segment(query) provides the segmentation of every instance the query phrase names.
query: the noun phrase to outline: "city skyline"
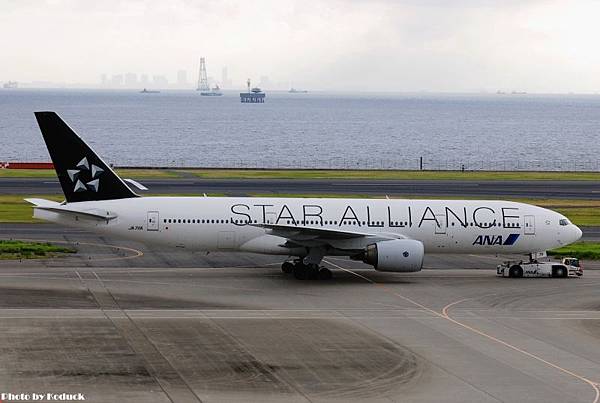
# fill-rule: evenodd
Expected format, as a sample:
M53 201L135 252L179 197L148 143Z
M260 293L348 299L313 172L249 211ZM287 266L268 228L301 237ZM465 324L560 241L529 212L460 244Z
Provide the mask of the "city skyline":
M0 46L7 57L0 66L0 82L13 81L97 86L103 73L109 79L122 74L123 86L133 82L127 74L147 75L149 84L156 75L158 82L183 86L183 81L177 78L177 71L186 71L185 81L194 85L199 56L206 56L210 76L217 82L223 81L223 67L227 66L227 78L235 88L242 88L248 76L259 84L263 75L276 87L290 86L319 90L477 92L484 91L573 92L594 93L600 90L600 56L595 49L595 38L600 36L600 27L594 20L600 13L600 3L586 0L576 2L535 0L529 2L482 0L447 2L439 0L370 1L332 0L308 5L296 0L245 2L190 2L179 0L167 3L147 0L108 0L99 4L72 0L12 1L0 3Z
M198 80L198 76L197 72L191 72L185 69L179 69L170 74L158 74L131 72L122 72L115 74L102 73L97 82L83 83L67 83L44 81L24 82L20 82L8 80L6 82L13 82L17 84L15 88L21 87L28 88L53 88L57 87L74 88L128 89L140 89L144 88L163 89L196 89ZM235 82L229 78L227 66L223 66L220 70L220 78L216 78L210 75L207 77L209 86L219 85L221 89L230 89L237 90L246 88L248 78ZM289 83L277 82L271 81L269 77L265 75L260 75L259 79L250 80L259 86L266 89L282 90L289 89ZM0 78L0 83L4 82Z
M198 77L197 73L190 75L188 70L182 69L178 69L173 75L174 78L169 79L169 74L156 74L129 72L110 75L104 73L100 75L99 88L124 88L131 89L143 87L153 87L161 89L171 88L172 89L194 89L197 87ZM220 78L216 78L210 75L207 77L209 86L219 85L223 89L240 89L246 87L248 78L235 83L229 78L227 66L223 66L220 70L221 71ZM285 89L288 85L285 83L280 83L272 82L269 77L265 75L261 75L257 81L258 85L267 89ZM97 83L88 83L89 86L96 87Z

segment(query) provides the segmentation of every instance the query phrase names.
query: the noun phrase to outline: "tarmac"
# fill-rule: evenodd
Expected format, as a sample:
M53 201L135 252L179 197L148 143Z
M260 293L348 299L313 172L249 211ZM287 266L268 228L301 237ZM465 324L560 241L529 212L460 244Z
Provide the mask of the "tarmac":
M418 273L380 273L360 263L330 257L323 263L335 272L332 281L300 281L280 271L281 258L249 254L193 253L180 250L160 250L49 224L1 224L0 238L36 239L71 244L79 251L75 255L51 259L0 262L0 393L84 393L87 402L307 402L352 401L401 402L599 402L600 363L600 265L587 262L584 277L563 279L509 279L496 277L494 267L507 256L427 255L424 270Z
M183 179L156 179L140 180L140 182L149 188L149 192L157 194L196 194L208 193L232 196L244 196L250 194L265 194L269 195L284 194L354 194L378 196L396 196L407 195L430 196L477 197L550 198L585 199L595 200L600 199L600 181L554 181L550 180L496 181L487 181L467 180L463 181L429 180L338 180L316 179L309 180L299 179L204 179L191 177ZM41 194L58 194L62 193L57 179L41 178L0 178L0 194L20 194L24 195Z

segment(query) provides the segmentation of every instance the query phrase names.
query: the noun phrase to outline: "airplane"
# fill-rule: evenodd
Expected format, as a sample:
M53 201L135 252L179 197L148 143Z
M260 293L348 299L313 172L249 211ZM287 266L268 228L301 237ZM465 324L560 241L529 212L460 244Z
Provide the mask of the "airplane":
M140 197L128 184L141 189L146 189L134 180L122 179L54 112L34 112L65 196L63 203L40 199L25 199L34 206L34 217L53 222L154 245L169 246L194 251L232 251L286 256L281 269L299 279L328 279L333 275L329 269L319 266L325 256L344 256L367 263L380 272L414 272L422 270L424 253L514 254L537 254L578 241L583 232L560 213L524 203L493 200L440 200L238 197Z

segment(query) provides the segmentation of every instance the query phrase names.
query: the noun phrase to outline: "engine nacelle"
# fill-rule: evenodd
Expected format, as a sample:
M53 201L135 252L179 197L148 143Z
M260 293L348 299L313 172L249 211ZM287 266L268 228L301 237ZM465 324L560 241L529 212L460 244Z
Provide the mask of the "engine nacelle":
M406 239L396 239L394 240L381 241L367 246L365 251L362 256L363 262L374 266L375 270L390 272L413 272L420 271L422 267L424 255L424 246L422 242L416 240Z

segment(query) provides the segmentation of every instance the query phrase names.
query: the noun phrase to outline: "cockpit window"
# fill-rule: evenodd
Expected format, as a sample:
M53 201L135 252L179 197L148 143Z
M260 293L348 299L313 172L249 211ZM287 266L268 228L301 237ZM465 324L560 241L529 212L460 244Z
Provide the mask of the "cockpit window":
M569 223L570 222L566 219L560 219L559 221L559 225L563 226L567 226Z

